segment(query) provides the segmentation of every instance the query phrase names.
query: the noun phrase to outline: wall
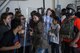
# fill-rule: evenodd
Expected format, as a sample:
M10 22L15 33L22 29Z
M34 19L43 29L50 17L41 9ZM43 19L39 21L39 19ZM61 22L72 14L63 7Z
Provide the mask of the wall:
M10 1L10 2L3 10L3 12L5 12L5 8L8 7L10 7L10 11L12 12L16 12L14 10L15 8L20 7L22 11L23 15L25 15L25 17L28 17L29 16L31 11L41 7L43 6L43 0L28 0L26 1ZM59 1L59 3L61 6L61 8L64 8L68 5L66 4L73 3L74 3L75 0L45 0L45 5L46 9L49 8L55 9L57 5L57 1Z
M73 3L75 4L75 0L55 0L55 9L57 7L57 3L61 5L61 9L66 7L68 4Z
M35 9L39 8L43 6L43 0L29 0L25 1L10 1L10 3L4 8L3 12L4 12L6 7L10 7L10 11L15 12L14 9L18 7L20 7L22 11L22 13L26 16L28 15L25 15L29 12L30 12ZM54 8L54 6L53 1L55 0L45 0L45 2L46 6L44 7L49 8L55 9ZM28 11L27 12L27 10L28 10Z

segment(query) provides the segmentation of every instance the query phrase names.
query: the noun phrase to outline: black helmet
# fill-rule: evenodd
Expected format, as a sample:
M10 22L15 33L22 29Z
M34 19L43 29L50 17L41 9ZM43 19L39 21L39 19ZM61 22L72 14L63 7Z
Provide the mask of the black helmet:
M76 8L75 4L68 4L66 8L70 8L75 10L76 12Z
M75 10L71 8L66 8L66 15L69 16L75 15Z

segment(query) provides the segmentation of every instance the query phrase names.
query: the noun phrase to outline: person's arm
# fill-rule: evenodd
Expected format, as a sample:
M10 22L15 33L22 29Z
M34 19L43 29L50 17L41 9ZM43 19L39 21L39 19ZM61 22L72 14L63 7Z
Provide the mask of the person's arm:
M0 51L5 51L17 49L21 47L21 44L20 43L16 43L15 45L8 47L4 47L0 48Z
M75 30L76 28L78 31L77 35L76 36L72 42L71 41L71 46L77 47L77 44L76 44L80 38L80 21L76 19L74 22L74 26L76 26ZM77 21L76 22L76 20L77 20Z
M79 31L75 39L72 41L74 44L79 40L80 36L80 31Z
M60 25L58 24L56 31L57 29L57 33L59 33L60 29Z
M60 26L59 24L57 31L58 30L59 33L61 27Z
M79 46L76 44L80 37L80 31L79 31L75 39L71 42L70 46L77 47Z

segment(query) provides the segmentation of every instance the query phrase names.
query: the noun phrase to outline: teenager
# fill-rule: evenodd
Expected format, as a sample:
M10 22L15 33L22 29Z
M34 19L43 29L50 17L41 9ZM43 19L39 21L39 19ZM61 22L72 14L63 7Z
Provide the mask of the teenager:
M9 30L10 30L9 23L11 23L11 18L8 13L2 13L0 23L0 42L2 38L4 33Z
M59 35L60 27L58 18L53 18L55 19L51 22L53 22L52 25L50 32L49 30L50 41L51 45L51 49L52 53L59 53L59 41L60 43L59 39Z
M21 21L18 19L13 19L11 22L11 30L8 31L4 33L4 34L3 38L0 43L0 53L17 53L16 49L20 48L21 46L19 36L19 34L22 29Z

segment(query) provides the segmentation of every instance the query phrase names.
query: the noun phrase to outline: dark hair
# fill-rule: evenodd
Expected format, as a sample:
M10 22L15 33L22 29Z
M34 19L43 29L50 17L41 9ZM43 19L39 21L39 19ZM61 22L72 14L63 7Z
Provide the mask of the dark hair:
M51 10L52 14L51 15L52 18L56 18L56 14L54 10Z
M79 18L80 18L80 12L76 12L75 15L76 16Z
M10 15L14 15L14 13L12 12L7 13Z
M24 18L24 15L19 15L19 18L23 16Z
M3 21L3 19L6 19L8 15L8 13L2 13L1 16L1 21Z
M14 13L13 12L9 12L8 15L12 15L11 19L14 19Z
M39 18L39 21L43 22L42 15L41 14L37 12L37 14L36 12L33 16L35 15L36 16Z
M62 16L63 15L66 15L66 9L64 7L61 11Z
M52 13L52 11L49 7L46 12L46 14L47 16L49 9Z
M12 20L11 23L11 29L16 29L20 24L21 26L21 22L20 19L16 18Z
M31 12L31 17L33 17L33 16L37 11L35 11L35 10Z
M57 16L52 20L54 21L55 19L58 23L59 25L60 23L58 16Z
M21 17L24 17L24 15L19 15L18 17L21 21ZM24 21L26 18L23 18Z
M18 18L21 14L21 12L20 11L16 11L15 14L15 18Z

